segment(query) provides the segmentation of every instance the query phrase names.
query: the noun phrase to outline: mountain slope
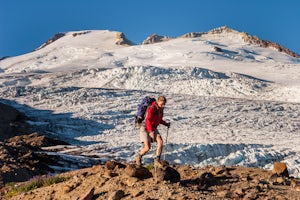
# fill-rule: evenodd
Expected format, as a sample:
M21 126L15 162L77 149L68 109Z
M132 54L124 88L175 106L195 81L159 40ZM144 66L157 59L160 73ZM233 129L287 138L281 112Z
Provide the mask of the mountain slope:
M83 31L68 33L40 49L28 54L0 61L0 94L1 102L11 105L28 115L37 131L56 136L74 145L61 148L54 147L50 150L55 151L61 155L94 157L102 161L110 159L120 159L130 162L140 146L133 120L140 99L147 94L153 96L166 95L168 102L165 112L166 120L172 123L165 154L170 163L189 164L200 167L208 165L239 165L260 167L269 169L274 161L283 161L287 163L291 175L299 177L300 115L300 60L275 49L262 47L245 41L243 34L236 31L214 31L190 37L180 37L162 42L144 45L118 45L121 34L117 32L105 31ZM145 163L150 163L152 159L152 152L145 156ZM159 127L164 140L166 136L165 127Z
M268 76L268 73L272 72L274 67L280 68L283 72L278 74L284 74L291 69L300 71L295 65L299 64L299 59L291 57L284 53L270 48L264 48L260 47L256 44L252 45L251 39L245 40L245 37L250 39L250 36L225 27L221 27L204 34L196 34L197 37L186 34L185 36L159 43L147 45L139 45L126 47L116 44L123 44L120 41L128 40L119 32L103 31L92 31L70 32L42 48L31 53L16 57L10 58L0 61L0 67L5 73L20 72L35 72L60 71L93 68L101 68L144 65L163 66L197 66L222 72L233 71L238 73L251 75L263 79L256 71L264 70L268 80L273 81L273 75ZM221 52L215 51L215 47L221 49ZM284 76L280 81L287 80ZM256 68L253 70L249 69Z
M63 70L62 68L66 67L73 70L77 67L83 68L87 67L87 63L92 62L97 62L96 57L100 54L105 54L105 52L127 46L131 44L131 42L125 38L124 33L109 31L88 30L86 31L81 31L64 33L58 34L44 44L35 51L30 53L15 57L4 59L0 64L1 68L8 72L30 72L34 71L43 72L59 70L57 71Z

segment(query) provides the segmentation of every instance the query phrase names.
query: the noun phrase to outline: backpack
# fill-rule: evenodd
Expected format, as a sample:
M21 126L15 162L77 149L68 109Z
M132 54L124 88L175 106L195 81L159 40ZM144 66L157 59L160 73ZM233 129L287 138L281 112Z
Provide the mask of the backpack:
M141 102L138 106L138 110L137 114L135 118L135 122L136 126L140 126L144 119L145 119L145 115L148 108L155 100L156 102L156 99L154 98L152 98L148 96L147 96L143 98Z

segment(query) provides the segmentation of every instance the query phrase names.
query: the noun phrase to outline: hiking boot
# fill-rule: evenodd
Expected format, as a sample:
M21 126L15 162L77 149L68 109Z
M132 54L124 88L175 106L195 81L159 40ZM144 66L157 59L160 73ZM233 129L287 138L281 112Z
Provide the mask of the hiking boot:
M159 159L157 158L155 158L154 161L154 167L162 168L163 166Z
M137 166L141 166L142 165L141 160L142 160L142 156L140 155L139 155L135 158L135 162Z

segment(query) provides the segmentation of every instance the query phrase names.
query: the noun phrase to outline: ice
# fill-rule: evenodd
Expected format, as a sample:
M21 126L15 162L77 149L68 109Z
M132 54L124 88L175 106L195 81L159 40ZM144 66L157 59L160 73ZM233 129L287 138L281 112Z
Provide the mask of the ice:
M104 162L110 159L116 159L132 162L136 154L142 146L139 140L138 130L134 125L134 119L139 101L146 95L157 97L164 94L168 100L165 110L165 119L172 123L163 155L171 163L188 164L198 167L210 165L239 165L271 169L274 162L279 161L287 163L290 174L300 178L300 60L274 50L250 45L242 41L240 35L236 33L206 35L196 38L179 38L155 44L128 46L115 45L117 32L107 31L90 31L85 34L73 36L75 32L67 33L64 37L41 49L31 53L5 59L0 62L0 101L13 106L30 117L29 124L33 125L38 132L57 137L70 143L70 145L49 147L43 149L63 158L59 166L53 166L56 170L71 169L85 166L89 163ZM156 144L144 158L144 163L151 163L154 157ZM158 128L166 142L167 128L162 126ZM214 52L215 45L222 48L225 52Z

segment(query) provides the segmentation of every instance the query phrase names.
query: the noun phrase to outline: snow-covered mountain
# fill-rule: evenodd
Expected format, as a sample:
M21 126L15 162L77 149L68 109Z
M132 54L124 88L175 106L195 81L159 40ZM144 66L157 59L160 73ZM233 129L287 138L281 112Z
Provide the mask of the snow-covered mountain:
M300 167L300 60L298 55L279 45L225 27L221 27L204 33L191 33L175 38L162 37L154 34L148 38L140 45L136 45L125 37L122 32L90 30L57 34L33 52L19 56L0 60L0 87L2 102L12 105L32 117L38 130L62 138L74 145L60 152L93 157L102 160L113 158L131 161L140 147L138 131L132 122L139 102L144 95L151 95L156 97L162 94L168 98L168 104L165 110L165 117L172 125L169 132L165 155L170 162L200 166L209 165L240 165L270 168L275 160L287 162L291 175L299 177ZM166 136L166 127L159 127L164 139ZM154 156L150 152L146 157L146 163Z

